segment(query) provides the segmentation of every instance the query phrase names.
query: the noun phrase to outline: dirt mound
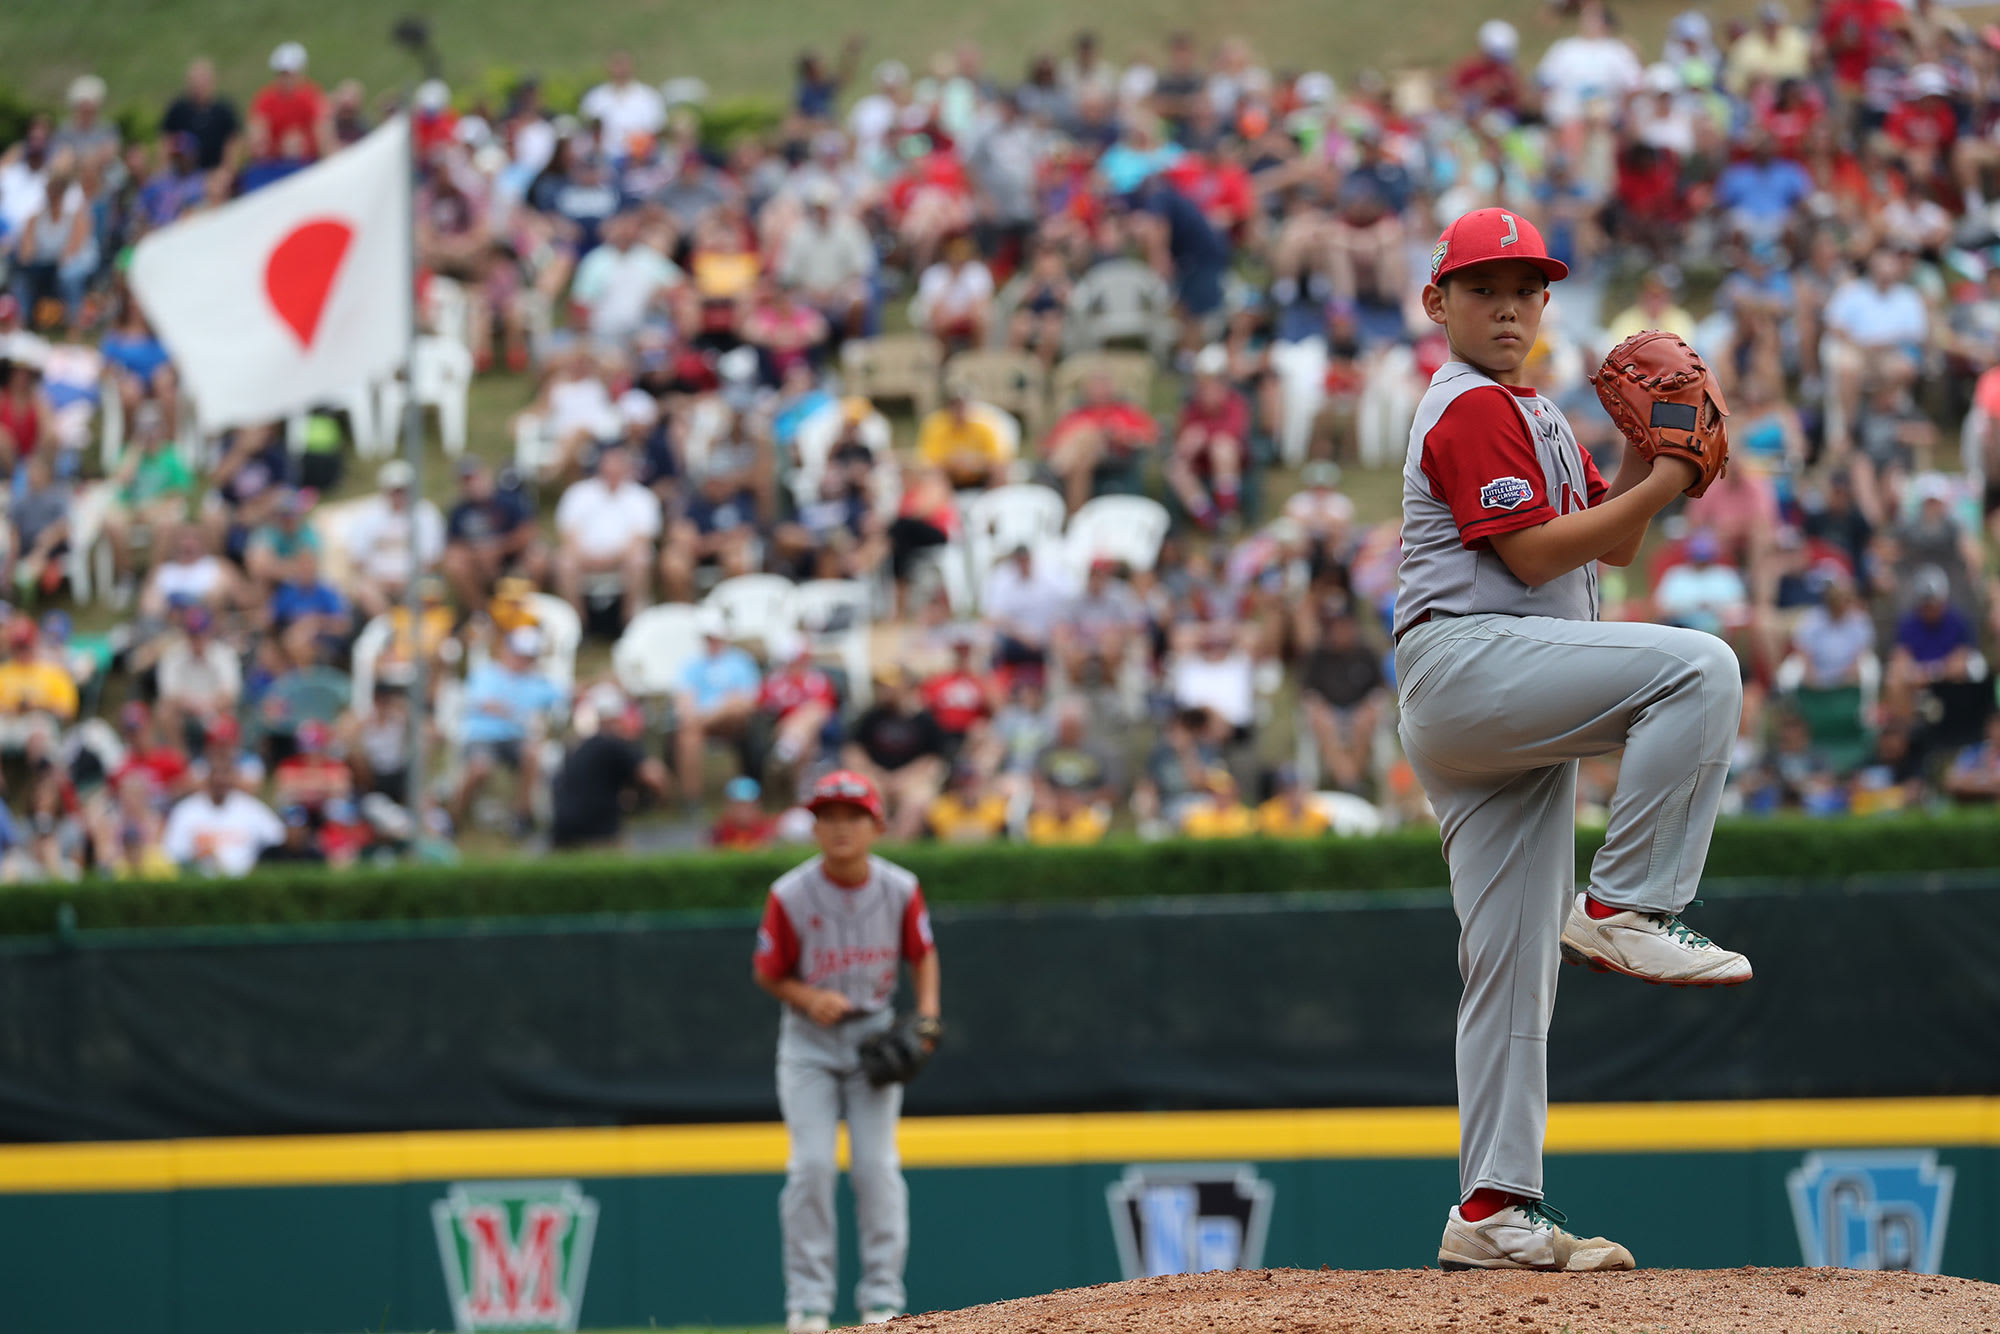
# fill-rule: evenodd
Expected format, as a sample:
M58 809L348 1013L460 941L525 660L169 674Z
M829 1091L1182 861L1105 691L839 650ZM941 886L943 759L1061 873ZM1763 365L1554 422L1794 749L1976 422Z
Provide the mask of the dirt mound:
M1433 1270L1344 1271L1258 1270L1172 1276L1101 1285L957 1311L908 1316L889 1327L904 1334L1231 1334L1293 1334L1506 1331L1515 1334L1662 1331L1744 1332L1839 1331L1994 1334L2000 1330L2000 1286L1951 1277L1829 1269L1650 1270L1609 1274L1445 1273Z

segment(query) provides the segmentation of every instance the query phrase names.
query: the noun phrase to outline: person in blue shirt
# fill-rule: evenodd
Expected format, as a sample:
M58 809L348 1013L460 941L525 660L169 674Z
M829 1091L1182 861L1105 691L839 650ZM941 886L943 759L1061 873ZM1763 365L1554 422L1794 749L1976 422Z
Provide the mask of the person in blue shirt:
M291 576L273 585L267 608L271 629L275 631L290 661L301 667L311 666L325 656L321 649L343 647L352 626L352 613L346 600L339 591L321 577L317 546L300 545L291 555L286 567Z
M533 828L532 801L540 780L539 744L549 720L566 702L568 695L537 666L543 638L535 627L525 626L513 629L501 643L495 660L473 667L464 687L460 740L463 748L463 776L454 803L454 817L463 827L476 795L497 769L515 772L516 835L523 835Z
M1976 641L1967 618L1950 603L1951 581L1945 570L1930 564L1917 570L1911 581L1916 597L1915 605L1899 620L1887 675L1891 693L1907 701L1918 689L1933 682L1969 680L1972 654L1976 651Z
M1724 168L1716 183L1716 202L1726 212L1734 228L1754 240L1777 240L1783 235L1797 207L1814 193L1812 179L1798 162L1776 157L1774 140L1766 130L1752 132L1749 156Z
M708 740L718 738L735 742L743 771L755 770L750 743L762 672L749 652L728 642L724 620L712 607L702 609L703 651L685 666L674 702L674 766L684 804L697 804L703 791L702 760Z

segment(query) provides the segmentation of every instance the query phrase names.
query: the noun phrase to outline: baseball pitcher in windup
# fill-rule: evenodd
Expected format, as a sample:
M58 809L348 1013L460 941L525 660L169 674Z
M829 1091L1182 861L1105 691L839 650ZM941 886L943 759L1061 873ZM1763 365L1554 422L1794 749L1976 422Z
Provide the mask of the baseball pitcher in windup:
M1633 1269L1632 1253L1610 1240L1572 1235L1543 1199L1547 1037L1563 960L1671 986L1729 986L1751 980L1750 963L1683 924L1705 862L1742 704L1737 660L1720 638L1688 629L1599 621L1596 562L1625 566L1637 556L1651 518L1683 492L1698 496L1726 462L1726 408L1705 365L1671 334L1641 333L1615 349L1593 381L1632 447L1608 486L1557 407L1525 382L1523 365L1535 343L1551 283L1567 275L1528 219L1494 207L1467 214L1447 228L1433 254L1424 310L1447 331L1451 353L1419 404L1404 469L1404 552L1396 617L1401 742L1439 817L1461 939L1456 1058L1461 1128L1460 1204L1449 1212L1438 1257L1444 1269ZM1606 839L1581 894L1574 883L1574 819L1577 761L1623 750Z

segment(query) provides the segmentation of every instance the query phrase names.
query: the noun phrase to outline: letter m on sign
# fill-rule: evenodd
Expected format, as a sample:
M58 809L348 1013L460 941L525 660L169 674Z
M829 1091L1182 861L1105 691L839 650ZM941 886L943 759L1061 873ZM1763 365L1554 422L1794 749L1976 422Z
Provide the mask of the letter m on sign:
M456 1327L461 1331L574 1331L579 1318L598 1209L575 1182L527 1182L459 1184L431 1208Z

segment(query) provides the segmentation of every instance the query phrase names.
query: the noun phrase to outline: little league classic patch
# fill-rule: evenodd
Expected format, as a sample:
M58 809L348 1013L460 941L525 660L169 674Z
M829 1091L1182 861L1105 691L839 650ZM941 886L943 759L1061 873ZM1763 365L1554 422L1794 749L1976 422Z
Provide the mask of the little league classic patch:
M1430 272L1433 279L1435 279L1446 257L1449 243L1441 240L1433 250L1430 261Z
M1533 497L1533 487L1526 479L1512 476L1495 478L1482 486L1479 493L1480 504L1484 508L1512 511Z

